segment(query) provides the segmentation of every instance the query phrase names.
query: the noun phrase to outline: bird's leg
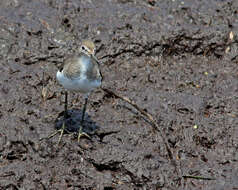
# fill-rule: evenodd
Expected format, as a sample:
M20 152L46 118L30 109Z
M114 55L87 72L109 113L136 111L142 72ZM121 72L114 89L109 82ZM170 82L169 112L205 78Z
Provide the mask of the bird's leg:
M68 109L67 111L68 101L68 93L69 92L65 91L65 100L64 113L64 118L66 121L67 117L67 113Z
M86 110L88 98L88 96L86 96L85 99L85 101L82 114L80 125L78 136L78 143L80 141L80 137L82 136L86 136L86 137L90 138L88 134L84 132L83 133L82 127L83 129L83 124Z
M66 130L65 127L65 122L67 118L67 113L68 109L67 111L68 97L68 93L69 92L65 91L65 98L64 113L63 124L61 128L62 129L57 130L52 134L47 137L45 137L49 139L55 136L56 134L60 133L60 136L57 144L58 146L60 142L64 132ZM39 139L41 140L44 138Z
M64 115L63 124L60 130L57 130L60 132L60 136L57 144L59 145L60 142L62 137L65 130L65 122L67 118L67 113L68 109L67 111L68 101L68 93L69 92L65 91L65 100L64 111Z
M88 97L87 98L86 96L85 101L82 114L81 121L81 125L83 125L84 119L85 114L87 105Z

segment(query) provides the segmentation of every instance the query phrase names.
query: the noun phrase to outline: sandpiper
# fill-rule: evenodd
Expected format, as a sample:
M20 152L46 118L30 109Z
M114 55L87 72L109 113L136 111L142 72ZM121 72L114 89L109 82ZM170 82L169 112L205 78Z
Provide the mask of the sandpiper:
M65 122L67 115L67 95L68 95L67 91L73 91L83 93L85 101L82 114L81 121L78 134L78 142L81 136L85 136L90 137L82 130L84 119L87 103L88 98L91 92L96 88L101 86L102 76L99 67L99 62L95 56L95 51L96 49L94 43L90 40L83 41L78 53L72 57L65 60L62 65L57 72L56 77L58 81L65 89L65 101L64 120L62 128L55 133L50 136L49 138L60 132L60 136L58 141L58 145L61 139L65 129Z

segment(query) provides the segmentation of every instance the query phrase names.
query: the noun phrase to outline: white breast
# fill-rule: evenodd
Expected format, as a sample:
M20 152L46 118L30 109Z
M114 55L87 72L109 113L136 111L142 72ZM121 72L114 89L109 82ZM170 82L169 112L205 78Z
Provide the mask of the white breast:
M77 91L83 93L88 93L90 92L101 85L101 81L99 80L90 81L85 77L87 76L82 76L77 78L71 79L66 77L63 73L63 72L58 71L56 75L57 79L62 86L66 89L72 91Z

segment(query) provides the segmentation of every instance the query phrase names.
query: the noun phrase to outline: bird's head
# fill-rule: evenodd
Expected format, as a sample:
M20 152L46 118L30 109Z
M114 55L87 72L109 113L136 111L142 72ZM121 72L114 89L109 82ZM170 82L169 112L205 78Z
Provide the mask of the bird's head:
M81 48L80 46L80 51L85 53L90 56L90 55L94 56L95 54L95 52L96 48L94 43L90 40L84 40L82 43Z

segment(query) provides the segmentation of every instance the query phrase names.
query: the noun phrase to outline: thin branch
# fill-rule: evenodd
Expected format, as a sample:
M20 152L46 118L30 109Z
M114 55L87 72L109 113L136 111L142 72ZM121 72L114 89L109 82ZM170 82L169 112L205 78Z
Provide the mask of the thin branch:
M216 178L207 177L199 176L183 175L182 177L185 178L189 178L203 180L216 180Z
M165 137L161 131L159 126L157 122L150 113L147 112L138 106L135 102L131 100L127 97L123 96L121 96L110 90L102 87L101 89L108 94L120 99L128 103L132 106L144 116L148 119L151 123L150 123L154 130L155 130L159 133L162 138L170 159L173 163L178 174L181 172L178 172L176 165L177 167L176 161L173 157L172 151L170 150L167 138Z

